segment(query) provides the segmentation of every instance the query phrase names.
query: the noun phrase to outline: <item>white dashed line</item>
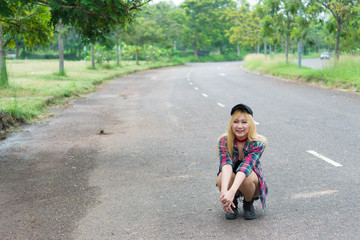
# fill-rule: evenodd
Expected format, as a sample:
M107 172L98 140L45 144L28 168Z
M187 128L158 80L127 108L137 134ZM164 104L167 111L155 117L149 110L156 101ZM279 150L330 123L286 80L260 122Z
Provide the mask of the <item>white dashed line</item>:
M307 152L327 162L328 163L329 163L335 166L335 167L339 167L344 166L340 164L320 154L312 150L308 150L305 152Z
M193 83L191 82L188 83L191 85L193 85Z
M255 121L253 122L257 125L258 125L261 124Z
M204 97L208 97L208 95L204 93L202 94Z
M219 105L220 107L224 107L226 106L220 103L217 103L217 105Z
M198 90L198 88L196 87L193 88L196 90Z
M225 73L221 73L218 75L222 76L226 76L226 74Z
M312 192L306 193L302 193L296 194L292 196L292 199L298 199L305 198L303 199L309 198L320 197L326 195L334 194L338 192L338 190L323 190L325 191Z

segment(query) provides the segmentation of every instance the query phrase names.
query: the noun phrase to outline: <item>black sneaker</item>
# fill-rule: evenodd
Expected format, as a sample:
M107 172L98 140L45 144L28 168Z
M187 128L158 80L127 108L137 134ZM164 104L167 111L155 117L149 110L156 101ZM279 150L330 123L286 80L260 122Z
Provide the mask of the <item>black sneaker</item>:
M232 220L237 218L238 214L238 202L236 198L236 196L233 201L233 202L235 206L236 207L231 207L231 208L233 211L233 213L226 212L225 215L226 219Z
M247 220L251 220L256 218L255 210L253 204L254 200L253 200L249 202L245 201L245 200L244 198L243 206L244 214L244 218Z

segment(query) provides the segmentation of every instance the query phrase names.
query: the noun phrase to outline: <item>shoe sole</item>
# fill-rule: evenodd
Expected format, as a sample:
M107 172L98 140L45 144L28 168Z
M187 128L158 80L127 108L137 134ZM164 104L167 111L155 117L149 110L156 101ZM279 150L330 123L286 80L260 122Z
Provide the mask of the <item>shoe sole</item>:
M256 216L244 216L245 220L252 220L256 218Z

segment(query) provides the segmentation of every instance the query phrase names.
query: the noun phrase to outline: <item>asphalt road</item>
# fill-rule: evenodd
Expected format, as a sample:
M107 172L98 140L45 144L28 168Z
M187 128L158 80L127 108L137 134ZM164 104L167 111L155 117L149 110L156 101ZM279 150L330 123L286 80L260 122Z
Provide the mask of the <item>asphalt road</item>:
M154 70L138 73L119 79L99 88L97 92L74 101L69 108L52 110L57 114L46 122L26 127L23 132L16 133L0 144L0 239L241 239L357 239L360 235L360 173L360 149L358 145L360 133L360 94L320 88L290 81L261 76L242 70L240 62L224 63L189 64L185 66ZM267 137L269 145L262 158L263 170L269 186L266 211L262 211L259 202L254 205L258 215L257 220L247 221L241 218L231 221L225 219L215 182L218 165L216 154L217 139L226 129L231 107L242 102L252 106L259 133Z
M301 64L303 66L310 67L316 69L321 69L329 66L329 59L325 59L321 60L320 58L303 58ZM296 59L296 63L297 65L297 61Z

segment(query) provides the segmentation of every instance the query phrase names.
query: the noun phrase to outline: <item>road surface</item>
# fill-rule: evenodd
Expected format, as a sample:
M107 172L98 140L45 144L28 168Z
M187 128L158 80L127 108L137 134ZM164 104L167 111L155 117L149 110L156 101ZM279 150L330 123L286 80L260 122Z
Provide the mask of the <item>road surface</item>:
M330 60L326 59L321 60L320 58L302 58L302 60L301 65L303 66L310 67L316 69L322 69L329 66L330 64ZM297 60L296 63L297 65Z
M357 239L360 234L360 173L360 149L358 145L360 133L360 95L352 93L315 87L292 81L286 81L258 75L242 70L240 62L225 63L201 63L148 71L131 75L111 82L99 88L97 92L73 101L68 108L54 109L56 116L43 123L25 127L23 132L16 133L0 144L0 239L238 239ZM245 103L252 107L259 133L267 137L269 145L262 158L263 170L269 186L266 211L262 211L259 202L254 205L259 218L248 222L241 217L232 221L226 220L219 200L219 193L215 185L218 162L216 155L218 137L225 132L232 106L239 103Z

